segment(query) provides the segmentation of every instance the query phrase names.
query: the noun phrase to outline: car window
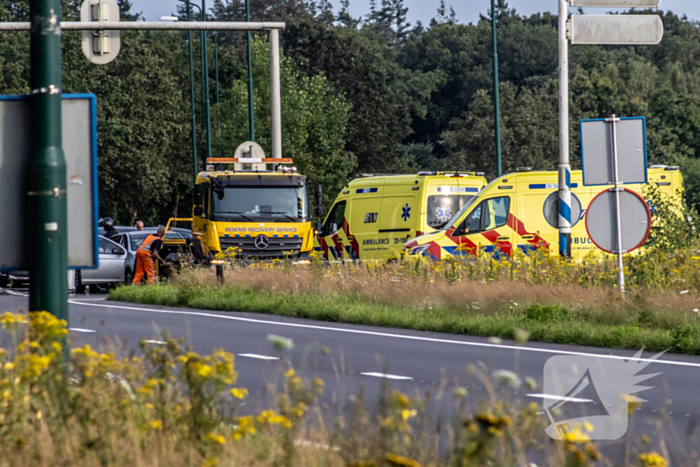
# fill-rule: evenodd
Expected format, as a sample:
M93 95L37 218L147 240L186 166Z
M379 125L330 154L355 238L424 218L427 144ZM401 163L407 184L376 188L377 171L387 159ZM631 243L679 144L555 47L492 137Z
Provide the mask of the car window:
M99 254L121 255L125 254L124 249L117 245L105 239L101 238L99 240Z
M137 235L132 234L131 237L131 249L132 251L136 251L141 243L144 241L149 234L135 234Z

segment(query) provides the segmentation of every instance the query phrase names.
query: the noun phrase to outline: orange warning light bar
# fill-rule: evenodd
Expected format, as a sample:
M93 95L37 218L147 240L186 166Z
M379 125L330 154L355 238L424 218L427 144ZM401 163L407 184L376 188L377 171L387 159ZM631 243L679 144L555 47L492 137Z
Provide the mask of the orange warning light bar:
M277 163L290 164L294 161L290 158L207 158L206 161L207 164L228 163Z

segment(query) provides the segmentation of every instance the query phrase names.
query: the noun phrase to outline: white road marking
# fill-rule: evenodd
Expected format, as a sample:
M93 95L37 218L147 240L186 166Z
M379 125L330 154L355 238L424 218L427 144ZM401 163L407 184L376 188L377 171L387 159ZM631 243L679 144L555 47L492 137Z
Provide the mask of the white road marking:
M75 299L76 301L78 300L83 302L98 301L106 301L106 298L102 297L103 298L85 298Z
M382 378L394 380L411 380L412 382L413 378L412 377L395 375L387 374L376 372L361 372L360 374L362 375Z
M250 323L274 325L284 327L299 328L353 334L392 338L416 341L476 347L490 348L557 355L568 355L601 358L602 359L645 362L670 365L700 368L700 363L687 362L670 360L650 359L572 351L541 348L536 347L464 341L417 336L394 334L385 332L340 328L325 326L296 323L281 322L203 312L178 310L170 310L90 303L83 303L70 299L68 303L87 306L149 312L153 313L185 315L215 318Z
M161 345L166 345L167 343L163 341L157 340L146 340L145 342L150 344Z
M256 359L265 360L279 360L279 358L277 357L263 355L248 353L245 353L241 354L237 354L238 356Z
M86 333L93 333L97 332L95 330L80 328L69 328L69 331L79 332Z
M29 297L29 294L27 293L17 292L6 289L1 289L2 291L3 292L9 295L21 296L25 297Z
M526 394L527 397L541 398L544 399L555 400L585 403L592 402L594 400L571 397L562 396L545 394Z

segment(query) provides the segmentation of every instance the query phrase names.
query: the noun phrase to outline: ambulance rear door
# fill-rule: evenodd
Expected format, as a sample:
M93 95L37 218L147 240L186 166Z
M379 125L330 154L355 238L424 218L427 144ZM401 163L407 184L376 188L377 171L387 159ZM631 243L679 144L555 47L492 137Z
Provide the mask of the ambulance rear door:
M352 213L350 217L346 216L349 221L349 230L357 247L358 255L359 259L380 259L385 257L389 250L389 246L384 244L380 244L378 231L380 210L382 201L377 192L372 193L360 193L352 197Z

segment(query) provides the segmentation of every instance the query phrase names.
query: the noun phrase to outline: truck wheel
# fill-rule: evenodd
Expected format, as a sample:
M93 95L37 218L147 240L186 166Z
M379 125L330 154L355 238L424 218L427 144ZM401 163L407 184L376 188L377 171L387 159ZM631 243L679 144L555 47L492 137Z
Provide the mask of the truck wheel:
M224 272L223 265L216 265L216 275L219 282L219 283L223 283L224 279Z

